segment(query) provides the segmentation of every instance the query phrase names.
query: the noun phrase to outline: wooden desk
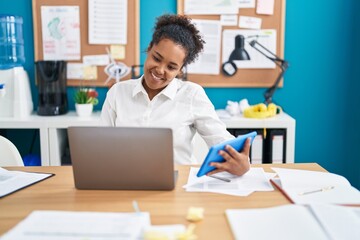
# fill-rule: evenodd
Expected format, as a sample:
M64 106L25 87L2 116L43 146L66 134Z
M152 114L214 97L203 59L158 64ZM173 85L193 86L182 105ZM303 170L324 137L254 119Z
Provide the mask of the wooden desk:
M79 211L124 212L133 212L132 200L137 200L141 211L150 212L152 224L156 225L161 224L190 224L186 219L187 209L192 206L205 208L205 215L203 221L196 223L196 227L195 232L200 239L232 239L232 234L225 215L225 210L231 208L261 208L289 204L289 201L277 190L270 192L256 192L247 197L238 197L220 194L210 193L193 193L187 192L181 187L187 182L189 166L177 166L179 173L175 191L136 191L80 190L75 189L73 179L72 166L63 166L59 167L10 167L6 169L13 170L20 170L36 172L47 172L55 173L56 175L48 179L0 199L0 235L12 228L34 210L56 210ZM263 167L267 172L271 172L270 167L281 167L322 171L327 171L317 164L313 163L309 164L282 164L254 165L254 167Z

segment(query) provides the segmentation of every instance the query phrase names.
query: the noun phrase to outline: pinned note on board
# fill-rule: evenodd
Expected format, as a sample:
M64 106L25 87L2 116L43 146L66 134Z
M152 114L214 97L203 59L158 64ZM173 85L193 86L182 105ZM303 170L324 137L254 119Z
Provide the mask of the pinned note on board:
M256 13L259 14L269 15L273 15L274 11L274 0L258 0L257 3Z
M111 57L114 59L125 59L125 46L123 45L111 45L110 48Z
M88 65L90 66L84 66L83 71L83 76L85 80L97 80L97 67L95 66Z
M257 29L261 29L262 20L261 18L253 17L244 16L240 16L239 19L239 26L240 28Z

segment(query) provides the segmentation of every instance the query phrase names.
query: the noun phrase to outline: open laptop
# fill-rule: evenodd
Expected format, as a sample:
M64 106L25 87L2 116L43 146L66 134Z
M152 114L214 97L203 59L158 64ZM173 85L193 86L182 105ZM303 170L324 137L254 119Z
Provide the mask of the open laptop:
M79 189L129 190L170 190L174 189L175 183L174 174L173 143L172 130L168 128L147 128L125 127L68 127L68 133L71 159L73 168L75 187Z

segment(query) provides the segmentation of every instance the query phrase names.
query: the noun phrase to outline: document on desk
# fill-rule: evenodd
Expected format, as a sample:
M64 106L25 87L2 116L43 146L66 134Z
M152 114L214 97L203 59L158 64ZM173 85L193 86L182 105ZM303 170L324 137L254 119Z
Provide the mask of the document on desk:
M278 207L255 209L230 209L226 210L226 215L235 239L269 239L270 233L274 239L281 240L290 239L294 240L299 239L329 239L333 240L338 239L360 239L360 208L347 207L327 204L295 205L292 204ZM273 229L277 229L276 233Z
M10 171L0 167L0 198L10 194L14 192L29 186L50 177L54 175L55 174L47 173L34 173L30 172L14 171Z
M20 240L85 240L91 240L106 239L113 240L142 239L142 230L146 227L150 226L150 216L148 212L132 213L96 212L84 212L62 211L33 211L30 215L8 232L0 239L5 240L15 239Z
M322 172L314 171L279 168L272 168L280 178L277 180L272 180L275 185L292 201L299 204L318 203L347 204L360 204L360 191L353 187L351 185L347 179L343 176L327 172Z
M189 174L188 180L187 184L183 186L188 192L209 192L225 194L239 196L247 196L255 191L272 191L274 190L264 172L263 168L251 168L247 173L242 176L236 176L226 172L216 174L216 176L230 180L230 182L225 182L221 180L206 176L198 177L196 175L199 169L200 168L191 167Z

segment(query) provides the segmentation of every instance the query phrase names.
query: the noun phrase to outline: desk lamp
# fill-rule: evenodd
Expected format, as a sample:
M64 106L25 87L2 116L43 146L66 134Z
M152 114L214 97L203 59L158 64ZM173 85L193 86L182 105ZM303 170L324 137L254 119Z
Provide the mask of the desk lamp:
M234 76L237 70L237 67L233 61L236 60L250 60L250 57L246 50L245 51L244 45L245 41L245 37L242 35L237 35L235 38L235 48L230 55L229 60L222 65L222 70L224 74L228 76Z
M264 95L265 99L265 103L268 104L272 102L272 97L277 88L278 85L289 65L287 61L278 57L255 39L250 42L249 45L259 52L267 58L272 61L278 66L279 66L281 71L273 85L265 91ZM244 47L245 39L244 35L237 35L235 38L235 48L230 55L229 60L222 65L222 70L224 74L228 76L232 76L236 74L237 67L233 61L236 60L250 60L250 57ZM257 37L259 36L250 36L247 38Z
M277 88L278 85L285 72L289 66L288 62L285 60L280 58L270 51L256 40L252 40L249 44L256 50L266 57L267 58L272 61L278 66L279 66L281 71L278 76L274 84L264 92L265 102L267 104L272 103L272 97Z

